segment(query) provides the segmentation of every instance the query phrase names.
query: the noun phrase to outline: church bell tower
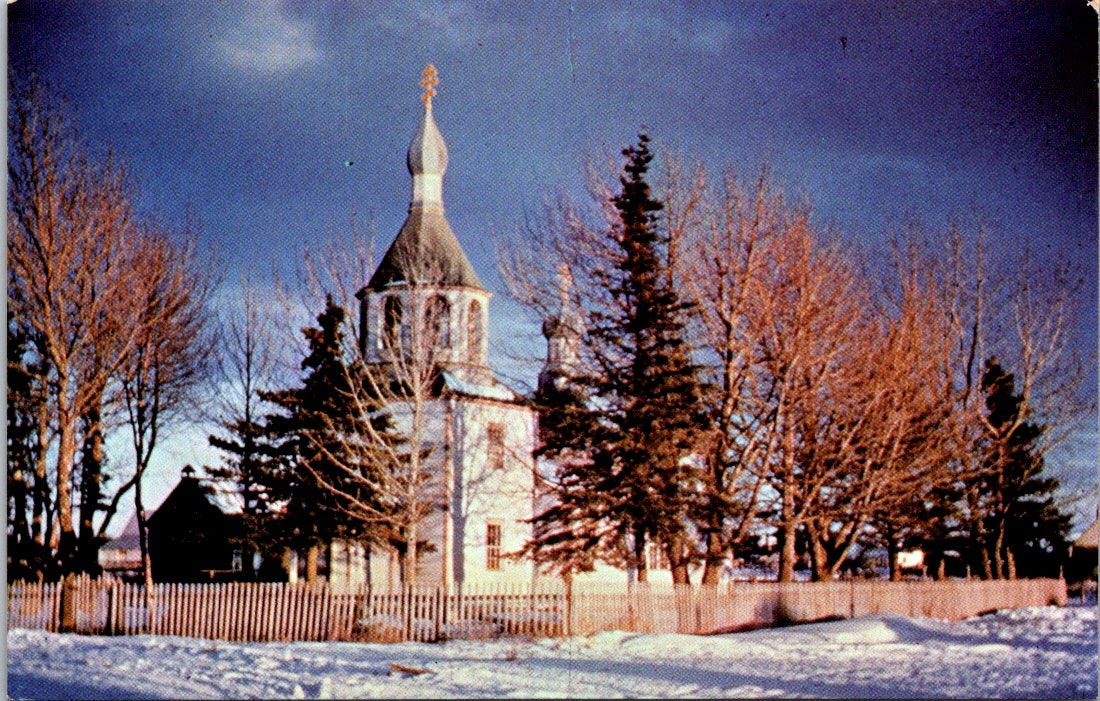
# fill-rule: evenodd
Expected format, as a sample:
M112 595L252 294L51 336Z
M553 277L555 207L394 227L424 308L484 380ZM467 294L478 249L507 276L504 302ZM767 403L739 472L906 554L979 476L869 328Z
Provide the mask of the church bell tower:
M438 82L435 67L429 64L422 78L424 111L420 125L411 142L407 154L407 166L413 182L407 218L367 285L359 292L362 353L368 363L384 362L395 353L431 352L431 361L466 382L489 382L491 375L487 365L487 326L489 293L481 284L445 217L441 183L448 164L447 147L433 116L433 100Z

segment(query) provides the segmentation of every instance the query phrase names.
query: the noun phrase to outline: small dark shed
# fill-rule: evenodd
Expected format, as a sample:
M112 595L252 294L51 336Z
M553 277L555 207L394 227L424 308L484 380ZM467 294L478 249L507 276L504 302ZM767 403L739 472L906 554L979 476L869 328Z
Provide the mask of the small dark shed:
M245 578L246 528L236 493L219 490L216 483L195 477L194 470L188 466L183 471L180 481L148 521L149 548L154 580L158 582L187 582L238 581Z

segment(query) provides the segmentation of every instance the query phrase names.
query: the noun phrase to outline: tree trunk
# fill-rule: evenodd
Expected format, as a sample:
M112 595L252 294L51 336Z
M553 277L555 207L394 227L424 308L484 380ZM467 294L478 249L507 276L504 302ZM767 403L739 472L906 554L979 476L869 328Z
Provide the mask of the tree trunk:
M143 579L147 588L152 586L154 581L153 578L149 545L148 524L141 494L140 484L136 486L135 499L135 509L139 535L139 545L142 565Z
M417 541L418 534L415 523L410 523L406 529L405 550L404 557L405 561L404 568L405 579L404 583L408 586L416 586L418 582L417 573L418 546Z
M683 538L680 534L669 538L669 543L666 550L670 565L672 580L674 584L690 584L689 559Z
M644 530L640 528L636 528L634 534L634 540L633 555L636 574L639 583L648 581L647 572L647 564L645 555L646 539Z
M49 509L48 457L46 447L48 442L49 420L44 409L39 415L38 436L39 451L36 459L33 489L31 533L34 540L40 548L40 556L44 554L47 541L45 519ZM45 565L43 560L39 565Z
M780 555L779 562L778 581L783 582L790 582L794 580L794 567L796 556L795 540L796 538L796 526L792 523L784 523L780 532Z
M892 538L888 538L887 544L889 567L889 577L890 581L902 581L902 576L901 569L899 563L899 553L900 549L896 541Z
M725 563L726 558L726 554L722 546L721 539L713 530L707 534L706 543L706 550L704 570L702 580L702 585L715 585L719 582L721 573Z
M154 584L149 547L148 527L143 502L139 466L139 473L135 482L135 514L137 521L139 537L139 543L144 585L144 594L146 617L146 632L151 632L153 624L155 611Z
M726 371L723 375L723 403L719 426L719 433L710 448L708 459L709 488L712 492L707 501L707 512L704 522L708 525L704 537L705 543L704 566L702 581L703 585L714 585L719 582L726 560L727 553L731 546L732 537L727 537L724 526L725 512L723 501L720 496L726 491L722 457L726 451L728 441L721 437L728 435L728 428L733 410L733 381L731 377L731 362L727 356L725 360Z
M991 562L987 548L982 543L977 547L979 562L978 560L979 577L984 580L989 580L994 578Z
M825 581L828 577L829 566L827 553L821 537L819 528L813 522L807 526L811 564L811 580L816 582Z
M99 506L101 495L102 468L104 459L103 440L100 409L97 405L85 415L85 434L82 459L80 520L79 529L78 561L77 565L81 571L95 576L99 573L98 554L98 542L94 527L94 518Z
M317 583L318 579L320 550L322 546L318 544L314 544L308 548L306 558L306 583L311 585Z
M65 414L59 410L58 435L58 449L56 461L57 517L59 533L57 560L64 575L76 571L75 560L77 546L77 539L72 516L72 496L71 492L72 472L75 456L75 434L72 422Z
M990 569L993 579L1003 579L1005 576L1005 565L1002 555L1004 547L1004 524L1002 520L996 525L995 537L993 542L988 549L990 560L991 558Z

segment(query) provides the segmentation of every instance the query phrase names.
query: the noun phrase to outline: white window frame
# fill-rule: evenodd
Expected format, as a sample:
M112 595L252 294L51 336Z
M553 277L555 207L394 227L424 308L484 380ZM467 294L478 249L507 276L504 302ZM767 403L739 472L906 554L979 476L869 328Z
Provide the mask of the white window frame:
M486 570L497 571L502 570L502 554L503 528L500 522L492 521L486 523ZM495 533L495 540L493 537Z

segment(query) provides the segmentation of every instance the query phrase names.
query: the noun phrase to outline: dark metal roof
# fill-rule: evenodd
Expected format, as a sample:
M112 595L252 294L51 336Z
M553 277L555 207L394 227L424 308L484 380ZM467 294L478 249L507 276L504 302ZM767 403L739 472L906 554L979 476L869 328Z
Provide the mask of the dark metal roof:
M367 287L376 291L397 282L427 284L445 286L459 286L484 289L449 225L440 206L412 207L407 219L369 281Z

